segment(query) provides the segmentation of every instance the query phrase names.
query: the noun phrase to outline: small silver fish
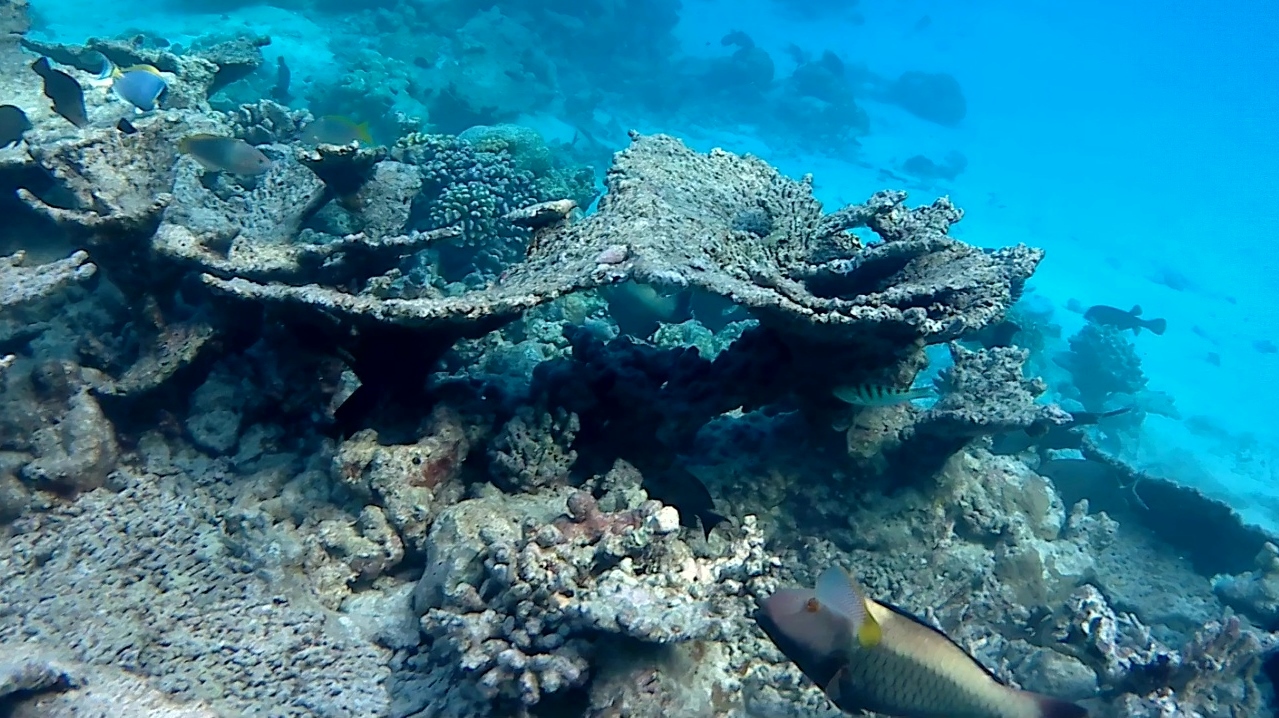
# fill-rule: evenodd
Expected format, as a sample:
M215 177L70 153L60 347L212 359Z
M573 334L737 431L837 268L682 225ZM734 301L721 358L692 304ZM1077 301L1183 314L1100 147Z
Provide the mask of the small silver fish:
M844 402L852 405L866 407L885 407L907 402L916 399L931 397L935 389L927 386L903 388L877 383L864 383L856 385L836 387L833 391L834 396Z

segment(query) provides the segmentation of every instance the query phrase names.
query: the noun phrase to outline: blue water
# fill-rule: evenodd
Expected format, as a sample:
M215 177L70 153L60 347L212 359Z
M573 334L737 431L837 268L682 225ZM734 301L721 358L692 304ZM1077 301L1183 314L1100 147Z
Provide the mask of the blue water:
M1152 389L1172 395L1181 419L1150 415L1140 440L1124 448L1131 459L1232 502L1252 521L1276 527L1279 517L1255 499L1278 495L1279 430L1273 420L1277 355L1256 350L1254 341L1279 341L1274 234L1279 222L1279 135L1274 130L1279 117L1279 13L1266 2L1175 3L1078 1L1066 4L985 1L964 3L862 1L851 11L809 20L784 11L777 0L685 0L675 32L681 57L727 57L720 40L728 31L742 30L773 57L779 82L795 68L785 49L792 42L813 55L830 49L846 62L890 78L909 70L951 73L967 99L968 114L956 128L929 123L889 104L858 98L871 124L859 147L820 152L747 125L721 126L683 110L643 111L626 98L627 86L609 87L614 127L675 133L699 149L717 146L759 154L792 176L814 173L820 198L829 203L855 202L890 184L877 173L919 152L937 159L954 150L964 153L969 165L956 179L912 195L921 204L944 191L969 213L957 232L964 240L992 248L1022 241L1049 252L1032 284L1035 294L1053 304L1068 336L1084 323L1065 303L1141 305L1148 317L1166 317L1170 329L1164 337L1144 333L1134 340ZM169 1L111 8L82 0L34 0L45 35L66 42L142 29L181 43L204 33L252 32L271 35L267 67L283 54L298 80L323 82L357 70L377 80L388 41L350 19L368 16L356 6L267 5ZM549 135L572 136L572 130L550 105L521 119ZM417 11L428 15L444 4L426 2ZM607 140L620 148L625 138L614 132ZM591 63L602 67L616 58L599 57ZM398 108L413 114L411 99Z

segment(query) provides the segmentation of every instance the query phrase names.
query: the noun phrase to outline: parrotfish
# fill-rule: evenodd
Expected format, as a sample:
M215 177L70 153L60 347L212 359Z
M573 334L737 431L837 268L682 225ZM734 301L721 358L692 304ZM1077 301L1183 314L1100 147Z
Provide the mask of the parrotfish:
M197 134L185 138L179 142L179 151L192 156L207 170L247 176L259 175L266 172L271 166L271 161L259 150L240 139L206 134Z
M32 128L30 121L22 109L12 105L0 105L0 149L15 145L21 141L25 132Z
M309 123L302 129L300 137L304 143L313 144L345 145L357 140L363 144L370 145L374 143L366 123L358 123L348 118L335 115L328 115L319 118Z
M1085 718L1089 712L1078 704L1008 687L946 635L901 609L867 598L851 577L839 568L829 568L819 577L815 590L783 589L764 600L755 620L779 649L819 686L839 709L852 715L867 711L900 718Z
M1126 311L1115 307L1104 305L1094 305L1084 312L1085 319L1103 325L1111 326L1123 330L1131 330L1135 334L1139 334L1142 328L1148 329L1157 335L1163 335L1167 327L1167 321L1161 318L1148 320L1141 318L1142 310L1141 306L1135 306L1130 310Z
M843 402L857 406L868 407L885 407L907 402L915 399L926 398L933 394L934 388L926 386L903 388L877 383L865 383L856 385L836 387L833 391L834 396Z
M77 127L84 128L89 124L82 87L72 76L53 67L47 57L41 57L30 66L43 79L44 94L53 102L53 111Z
M168 84L166 79L151 67L147 66L139 66L122 72L115 80L112 86L116 94L134 106L144 111L154 110L161 95L167 90Z

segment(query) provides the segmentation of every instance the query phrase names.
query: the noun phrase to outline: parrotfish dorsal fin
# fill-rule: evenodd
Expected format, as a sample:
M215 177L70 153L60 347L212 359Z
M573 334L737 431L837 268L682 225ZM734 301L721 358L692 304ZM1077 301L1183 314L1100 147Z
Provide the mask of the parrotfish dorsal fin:
M882 636L881 628L869 612L866 599L854 580L849 574L839 567L827 568L819 577L815 589L815 597L820 604L832 613L846 621L851 633L855 636L862 647L871 647L878 644Z
M1134 305L1130 312L1131 315L1136 316L1140 316L1142 313L1142 307L1139 305Z

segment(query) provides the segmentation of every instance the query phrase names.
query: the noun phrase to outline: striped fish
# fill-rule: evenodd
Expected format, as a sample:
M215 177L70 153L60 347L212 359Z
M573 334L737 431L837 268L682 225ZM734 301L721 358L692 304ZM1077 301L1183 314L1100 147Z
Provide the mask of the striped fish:
M913 400L932 396L934 389L927 386L902 388L880 383L863 383L855 385L838 387L833 390L834 396L844 402L852 405L866 407L882 407L891 406Z
M851 577L839 568L828 569L820 576L815 589L782 589L763 601L756 621L768 636L844 713L857 714L864 710L901 718L1086 718L1089 712L1077 704L1012 688L1002 682L943 633L899 609L865 597Z

